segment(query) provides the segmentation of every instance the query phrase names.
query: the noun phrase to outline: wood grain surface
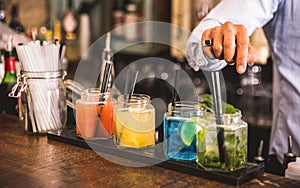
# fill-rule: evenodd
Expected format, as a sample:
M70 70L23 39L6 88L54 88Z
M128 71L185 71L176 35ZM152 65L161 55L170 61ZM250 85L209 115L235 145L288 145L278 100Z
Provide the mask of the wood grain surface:
M216 187L220 188L225 187L231 187L228 185L181 173L155 166L139 168L135 168L117 165L106 160L91 150L50 140L44 135L30 135L25 132L21 126L21 122L16 117L0 114L0 187L74 187L114 187L118 188L137 187ZM283 177L265 173L265 174L244 184L239 187L300 187L300 182L290 180Z

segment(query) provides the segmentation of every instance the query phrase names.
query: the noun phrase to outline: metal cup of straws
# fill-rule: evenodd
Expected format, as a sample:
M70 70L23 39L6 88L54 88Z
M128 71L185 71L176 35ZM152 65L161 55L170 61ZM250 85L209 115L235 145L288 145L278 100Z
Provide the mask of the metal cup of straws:
M24 128L27 132L32 133L47 133L48 131L57 130L63 128L66 124L67 115L66 94L66 89L64 85L63 79L65 75L64 71L58 70L60 71L34 72L22 71L18 76L18 82L15 87L19 89L19 114L24 120Z

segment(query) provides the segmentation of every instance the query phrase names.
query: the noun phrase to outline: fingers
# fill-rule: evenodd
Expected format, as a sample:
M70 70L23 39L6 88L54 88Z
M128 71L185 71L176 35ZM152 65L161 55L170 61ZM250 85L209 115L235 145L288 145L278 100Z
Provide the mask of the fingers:
M235 33L236 33L234 28L231 24L230 26L228 26L226 30L223 31L223 35L224 37L223 41L224 51L224 60L229 64L233 64L235 62L236 52L236 40Z
M246 28L242 25L236 25L230 22L227 22L221 26L220 26L204 31L202 37L202 41L209 40L213 41L213 45L203 47L203 51L206 56L210 59L217 59L224 60L230 65L236 64L236 69L239 74L244 73L246 69L247 63L251 63L255 62L256 58L255 51L249 42L249 37Z
M215 28L210 34L210 38L214 39L213 40L213 51L215 55L216 58L220 60L224 59L223 48L223 34L221 29L222 29L220 25L219 27L215 27Z
M211 60L216 59L216 55L215 57L212 47L213 46L205 46L207 47L203 47L203 51L206 56Z
M248 34L245 27L241 26L238 26L238 30L236 36L237 40L236 55L236 68L238 73L241 74L245 72L247 64L248 53L249 39Z

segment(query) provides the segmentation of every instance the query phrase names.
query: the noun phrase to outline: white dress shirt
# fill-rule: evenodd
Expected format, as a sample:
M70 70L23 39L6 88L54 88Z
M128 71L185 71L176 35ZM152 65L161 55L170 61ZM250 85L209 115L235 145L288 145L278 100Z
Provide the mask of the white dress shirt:
M226 66L226 62L218 60L210 60L202 53L201 37L204 30L220 25L228 21L238 24L242 24L246 26L249 36L257 28L263 27L265 33L270 47L272 60L274 65L273 74L273 113L271 134L270 138L269 155L276 155L279 161L283 163L283 154L288 151L288 136L291 135L293 142L293 152L300 157L300 0L222 0L200 23L193 31L189 39L187 46L187 59L189 63L196 71L200 69L207 70L219 70Z

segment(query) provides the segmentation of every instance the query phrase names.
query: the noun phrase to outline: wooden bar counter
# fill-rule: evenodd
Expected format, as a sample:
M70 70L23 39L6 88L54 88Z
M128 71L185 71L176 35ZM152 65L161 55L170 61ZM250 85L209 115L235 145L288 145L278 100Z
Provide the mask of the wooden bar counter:
M121 166L108 161L97 154L92 150L66 144L52 140L48 140L46 136L29 135L22 129L21 124L17 117L1 114L0 116L0 187L63 187L114 187L118 188L127 187L216 187L220 188L225 187L230 187L229 185L181 173L156 166L137 168ZM287 179L283 177L265 173L263 175L240 186L241 187L300 187L300 182Z

